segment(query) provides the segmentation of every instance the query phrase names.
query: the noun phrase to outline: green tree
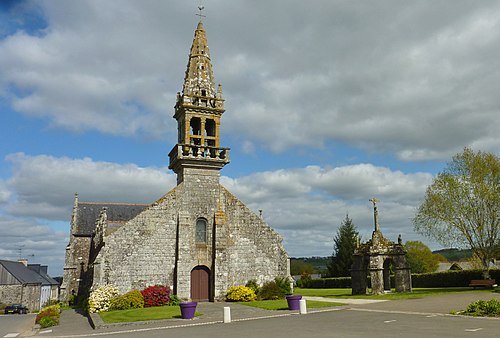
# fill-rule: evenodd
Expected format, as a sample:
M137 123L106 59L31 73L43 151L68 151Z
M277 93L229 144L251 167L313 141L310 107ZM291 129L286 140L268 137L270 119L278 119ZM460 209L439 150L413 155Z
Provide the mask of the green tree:
M407 241L404 246L407 252L406 255L409 264L411 268L411 273L428 273L436 271L438 267L440 259L439 259L438 255L433 254L431 250L425 244L420 241Z
M328 265L329 274L332 276L350 276L350 270L353 260L353 254L356 247L359 234L356 230L357 229L347 214L345 219L340 226L334 239L334 251Z
M423 203L419 207L413 220L416 231L431 238L435 239L444 245L450 247L455 244L469 246L481 262L484 272L484 276L488 277L489 262L494 258L494 254L500 240L500 158L493 154L480 151L476 152L466 147L462 153L455 155L443 172L438 175L427 189Z

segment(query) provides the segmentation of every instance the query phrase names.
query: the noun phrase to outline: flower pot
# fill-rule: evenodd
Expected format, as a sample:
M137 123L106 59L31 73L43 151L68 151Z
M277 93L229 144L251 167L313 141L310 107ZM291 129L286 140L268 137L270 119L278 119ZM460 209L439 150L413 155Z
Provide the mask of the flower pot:
M302 296L300 295L287 295L286 297L288 305L288 309L291 310L299 310L300 308L300 301L302 298Z
M197 304L197 302L182 302L184 303L180 303L180 305L181 315L182 319L192 319L194 316L196 310Z

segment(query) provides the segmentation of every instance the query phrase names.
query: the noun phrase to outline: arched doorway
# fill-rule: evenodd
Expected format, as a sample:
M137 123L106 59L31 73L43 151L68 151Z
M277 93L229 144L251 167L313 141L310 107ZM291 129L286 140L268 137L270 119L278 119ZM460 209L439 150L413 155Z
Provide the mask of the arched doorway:
M210 269L205 266L196 266L191 272L191 300L201 302L210 300Z
M383 268L383 277L384 291L391 291L391 273L394 269L394 264L392 260L393 259L387 259L384 261Z

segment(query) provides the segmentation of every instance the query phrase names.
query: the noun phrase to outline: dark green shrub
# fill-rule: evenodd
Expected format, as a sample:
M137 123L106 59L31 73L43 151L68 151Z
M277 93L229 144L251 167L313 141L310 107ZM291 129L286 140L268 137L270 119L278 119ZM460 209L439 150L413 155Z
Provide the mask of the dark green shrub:
M479 300L472 303L468 305L467 309L462 313L466 315L477 316L500 316L500 302L494 299L492 299L487 301L483 300Z
M313 279L303 280L301 283L303 288L351 288L351 277L336 277L334 278L329 278Z
M171 295L170 298L168 305L171 306L177 306L181 303L181 299L176 295Z
M476 279L483 279L482 270L455 270L453 271L449 271L420 274L412 274L412 286L416 288L458 287L468 287L471 280ZM337 278L324 278L300 281L297 285L304 288L351 288L351 277L339 277ZM500 281L500 269L493 269L489 271L491 278L496 280L498 284ZM391 285L395 285L394 280L394 276L391 276ZM368 287L370 287L370 277L367 280Z
M412 286L415 287L429 288L436 287L467 287L472 279L483 279L483 275L481 270L455 270L453 271L447 271L434 273L418 274L412 274ZM499 269L490 270L490 274L492 278L497 280L500 276Z
M84 296L81 296L71 295L69 299L68 304L70 307L74 307L79 308L86 309L88 305L88 298Z
M269 281L264 284L261 289L259 294L259 298L263 300L271 300L282 299L286 296L285 295L278 284L274 281Z
M291 287L290 284L290 279L287 277L277 277L276 276L275 281L280 290L283 295L288 295L292 293Z

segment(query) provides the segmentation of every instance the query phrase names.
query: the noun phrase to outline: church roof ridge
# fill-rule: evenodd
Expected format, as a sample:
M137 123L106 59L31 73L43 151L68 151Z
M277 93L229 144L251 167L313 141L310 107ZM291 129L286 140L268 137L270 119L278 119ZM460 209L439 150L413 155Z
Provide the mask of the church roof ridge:
M138 203L112 202L100 202L86 201L80 202L79 200L78 204L97 205L101 204L102 205L111 205L130 206L150 206L153 204L145 203Z

